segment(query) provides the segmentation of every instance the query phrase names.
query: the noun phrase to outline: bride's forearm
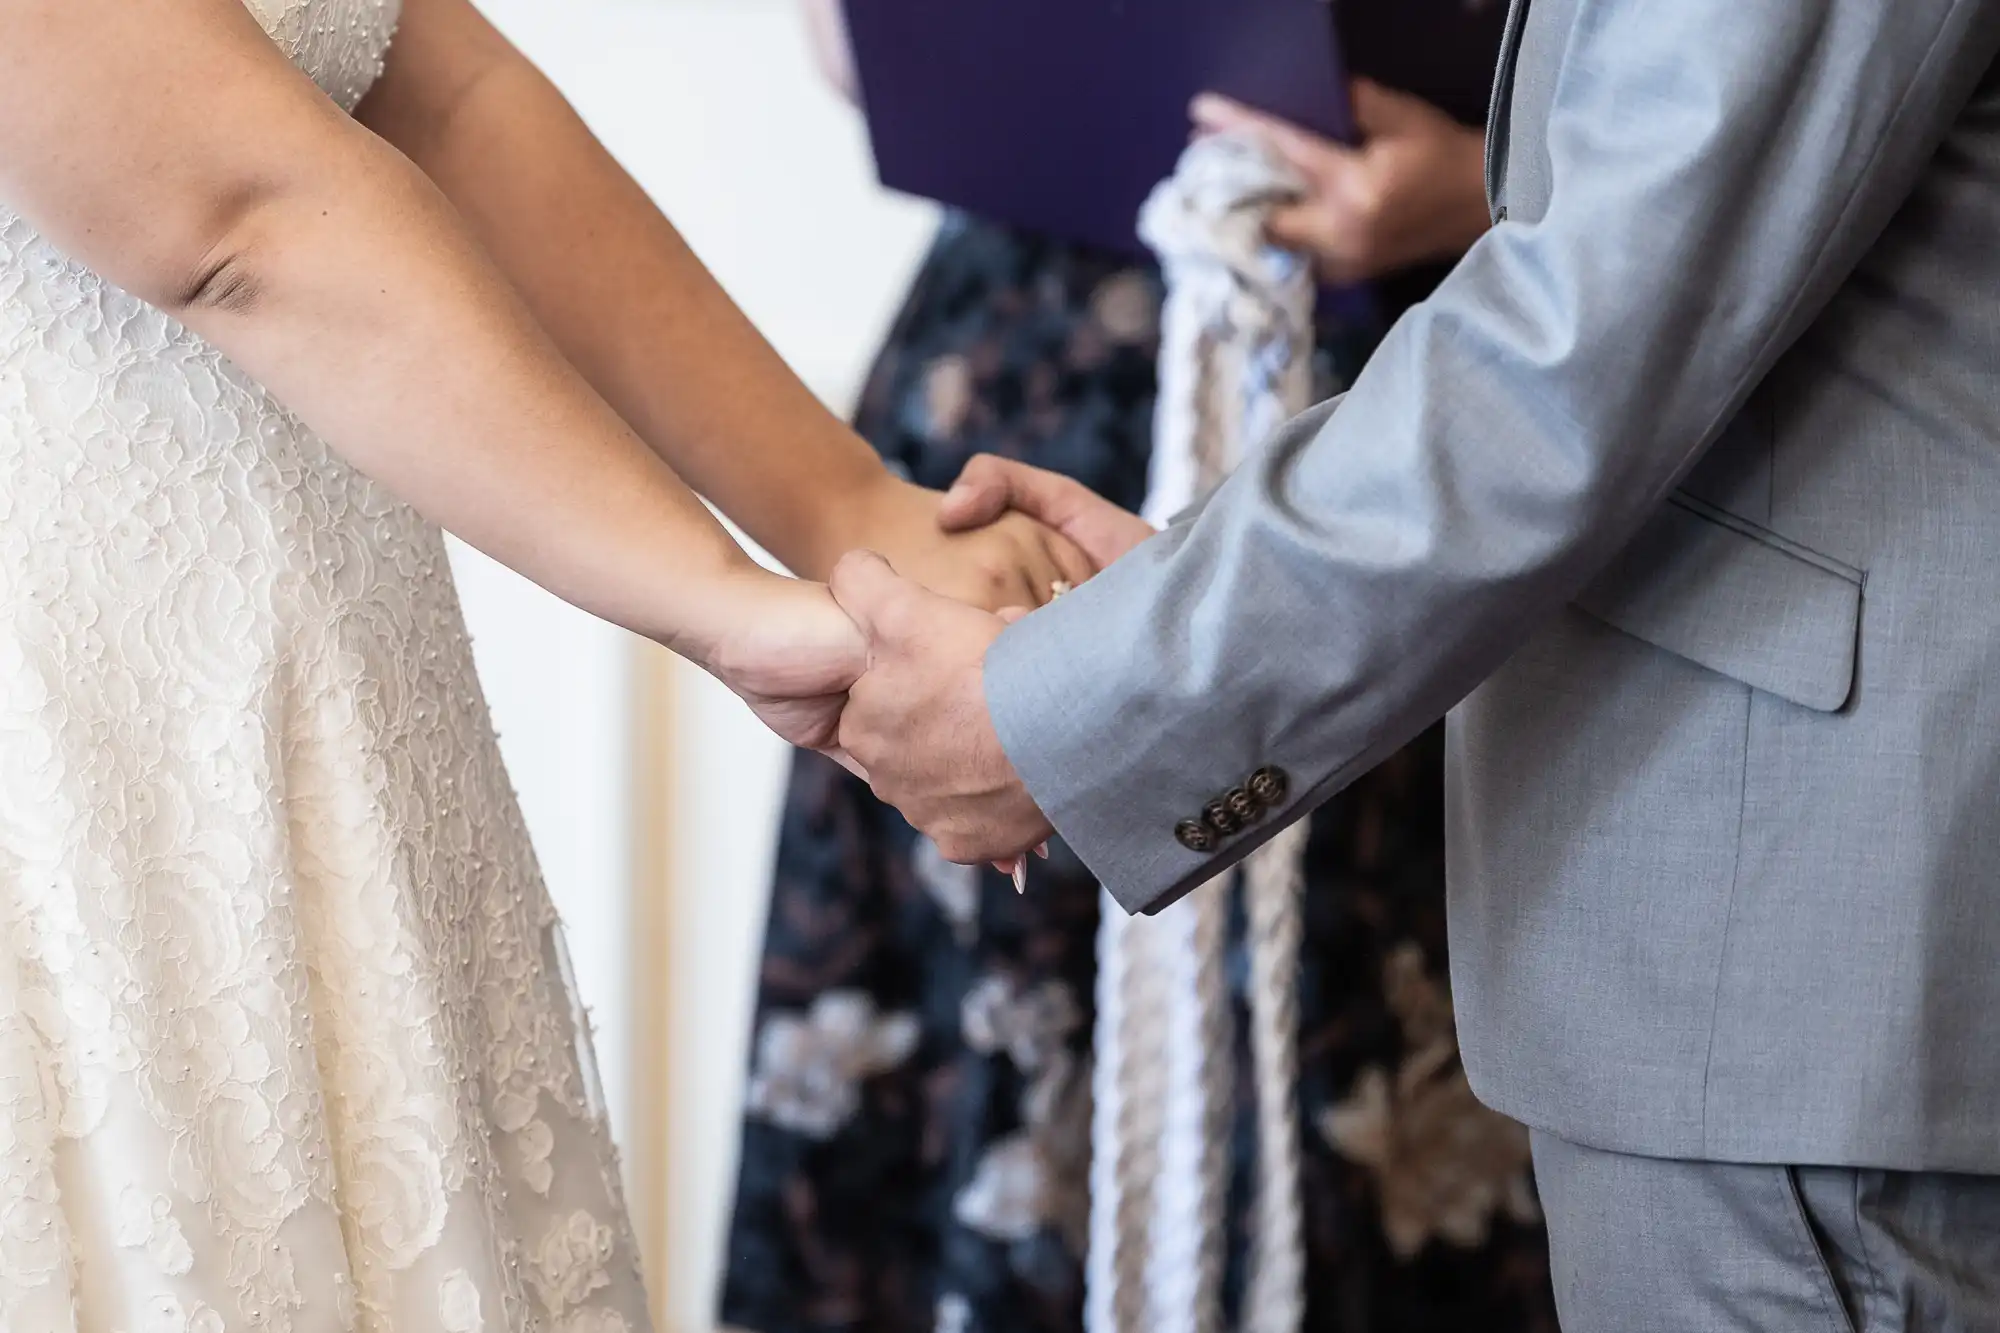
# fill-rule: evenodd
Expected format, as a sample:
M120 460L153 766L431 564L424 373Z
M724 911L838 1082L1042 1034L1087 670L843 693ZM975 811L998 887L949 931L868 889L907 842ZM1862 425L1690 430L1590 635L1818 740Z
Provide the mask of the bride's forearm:
M468 542L576 604L702 659L725 617L718 585L755 575L749 561L695 497L562 358L425 178L387 148L360 143L350 171L328 171L329 189L281 195L249 213L221 246L213 275L175 313L219 345L322 434L345 458Z
M555 89L461 0L409 0L386 74L361 110L361 120L404 151L438 184L571 362L676 471L783 561L804 573L819 575L860 533L868 497L891 480L872 452L813 397L720 288L663 215L600 145Z

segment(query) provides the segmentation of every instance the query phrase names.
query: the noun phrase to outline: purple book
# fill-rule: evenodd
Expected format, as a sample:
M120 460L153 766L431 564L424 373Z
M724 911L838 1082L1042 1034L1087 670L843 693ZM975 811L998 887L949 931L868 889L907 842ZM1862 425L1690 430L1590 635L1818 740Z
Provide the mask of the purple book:
M1171 172L1189 136L1188 103L1198 91L1216 90L1333 138L1353 138L1345 80L1328 0L846 0L847 19L880 177L884 185L1042 234L1142 255L1136 215L1151 189Z

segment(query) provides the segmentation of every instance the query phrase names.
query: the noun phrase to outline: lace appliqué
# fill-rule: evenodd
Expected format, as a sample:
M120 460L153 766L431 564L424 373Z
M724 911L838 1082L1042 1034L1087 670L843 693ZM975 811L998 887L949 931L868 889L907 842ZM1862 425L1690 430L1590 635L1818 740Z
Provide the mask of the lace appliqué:
M550 908L487 720L440 533L340 461L264 391L177 323L72 263L0 203L0 1328L75 1333L83 1308L122 1333L440 1329L450 1333L626 1333L644 1326L644 1303L611 1149ZM275 43L350 111L383 67L397 0L247 0Z
M168 1276L182 1276L193 1267L193 1256L180 1225L173 1217L171 1203L165 1195L148 1195L128 1185L120 1196L115 1241L121 1247L144 1250L162 1273Z

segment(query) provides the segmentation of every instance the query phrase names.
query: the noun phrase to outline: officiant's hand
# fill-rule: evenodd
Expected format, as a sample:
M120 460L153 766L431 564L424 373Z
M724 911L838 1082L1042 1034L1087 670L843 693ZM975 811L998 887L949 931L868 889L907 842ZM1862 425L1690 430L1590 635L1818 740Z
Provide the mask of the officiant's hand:
M1363 142L1347 147L1212 93L1197 98L1190 111L1198 133L1247 132L1265 140L1306 182L1307 194L1299 203L1275 211L1268 226L1272 242L1311 255L1323 277L1341 283L1367 280L1422 263L1458 259L1491 224L1484 192L1484 135L1422 99L1358 78L1351 89L1355 121Z
M1056 473L993 455L979 455L970 460L945 496L938 519L951 532L986 526L1011 510L1039 521L1079 548L1097 569L1105 568L1155 532L1151 524L1111 503L1080 483Z
M833 595L862 632L867 644L867 671L852 685L839 726L839 744L865 772L876 795L895 806L951 860L965 865L1010 860L1050 838L1052 830L1005 754L988 713L983 686L983 656L1007 623L1004 618L944 599L899 576L881 556L860 551L843 559L832 578Z
M990 611L1011 607L1036 608L1048 602L1059 584L1078 584L1092 575L1098 566L1079 543L1024 507L1016 514L999 505L974 521L944 524L939 493L885 475L865 496L845 497L828 507L827 531L821 540L818 567L803 572L823 578L842 555L859 548L881 552L901 573L942 596Z

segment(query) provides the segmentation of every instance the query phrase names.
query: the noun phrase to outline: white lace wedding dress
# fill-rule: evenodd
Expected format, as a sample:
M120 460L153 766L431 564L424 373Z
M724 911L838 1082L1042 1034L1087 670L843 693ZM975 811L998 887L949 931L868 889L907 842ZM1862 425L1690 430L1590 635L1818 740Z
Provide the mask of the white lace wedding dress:
M0 204L0 1333L638 1333L647 1317L612 1151L552 912L495 746L438 531L343 464L277 402L186 329L68 261ZM378 72L397 15L394 0L249 0L274 41L349 110Z

